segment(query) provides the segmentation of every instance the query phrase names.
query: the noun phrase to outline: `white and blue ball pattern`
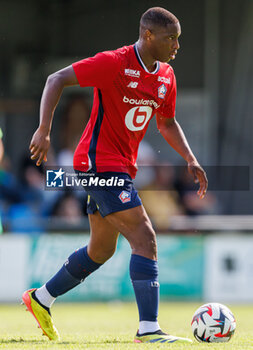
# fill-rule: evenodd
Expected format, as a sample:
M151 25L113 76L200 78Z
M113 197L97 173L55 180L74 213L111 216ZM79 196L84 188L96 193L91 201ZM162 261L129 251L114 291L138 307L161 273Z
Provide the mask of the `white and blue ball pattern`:
M191 324L194 337L200 342L228 342L231 338L235 331L236 326L236 322L234 316L227 306L217 303L209 303L203 305L197 309L193 316Z

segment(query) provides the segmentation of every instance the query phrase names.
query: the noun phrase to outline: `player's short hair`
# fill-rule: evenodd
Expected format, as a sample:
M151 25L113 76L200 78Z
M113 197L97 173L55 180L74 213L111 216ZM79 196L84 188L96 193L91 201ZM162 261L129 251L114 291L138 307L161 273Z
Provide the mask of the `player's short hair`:
M176 16L167 10L163 8L159 7L152 7L154 8L149 8L142 16L140 22L140 28L147 29L151 28L155 26L165 27L170 24L175 24L179 22L179 21Z

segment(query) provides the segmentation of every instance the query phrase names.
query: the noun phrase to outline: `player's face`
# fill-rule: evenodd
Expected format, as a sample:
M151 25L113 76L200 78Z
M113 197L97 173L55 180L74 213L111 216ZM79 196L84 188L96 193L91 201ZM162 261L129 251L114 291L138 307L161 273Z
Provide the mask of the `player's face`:
M171 24L166 27L159 27L154 29L151 33L149 42L149 46L150 52L154 59L163 62L169 62L170 60L174 60L176 55L179 48L179 43L178 39L181 33L181 28L179 22L175 24Z

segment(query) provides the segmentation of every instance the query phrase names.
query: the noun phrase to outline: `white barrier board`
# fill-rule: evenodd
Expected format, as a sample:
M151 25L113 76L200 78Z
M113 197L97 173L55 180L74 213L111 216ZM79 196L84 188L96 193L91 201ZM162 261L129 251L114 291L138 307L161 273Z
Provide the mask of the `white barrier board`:
M205 252L204 287L204 297L205 301L209 302L213 301L218 302L253 302L253 239L252 235L226 233L228 234L218 234L207 236L204 245Z
M4 235L0 237L0 301L6 302L13 301L21 301L21 297L23 292L27 286L27 268L29 263L30 247L30 237L21 235Z

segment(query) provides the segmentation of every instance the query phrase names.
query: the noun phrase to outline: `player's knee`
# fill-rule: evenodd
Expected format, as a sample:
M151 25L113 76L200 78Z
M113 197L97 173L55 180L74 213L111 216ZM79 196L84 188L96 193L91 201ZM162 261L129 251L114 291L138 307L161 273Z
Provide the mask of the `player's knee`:
M133 250L134 252L145 256L149 256L150 258L155 259L157 258L157 247L155 231L153 229L150 222L146 221L144 221L139 228L136 233L136 238L134 241L133 246Z
M145 246L144 246L147 252L151 256L155 259L157 258L157 246L155 233L153 229L152 228L146 236L146 241Z
M112 248L107 248L102 251L101 254L101 255L104 259L106 261L111 258L114 254L116 249L116 247L110 247Z
M112 257L116 249L116 247L109 247L111 248L107 248L93 249L89 250L89 254L92 260L98 263L104 264L102 263L104 263Z

